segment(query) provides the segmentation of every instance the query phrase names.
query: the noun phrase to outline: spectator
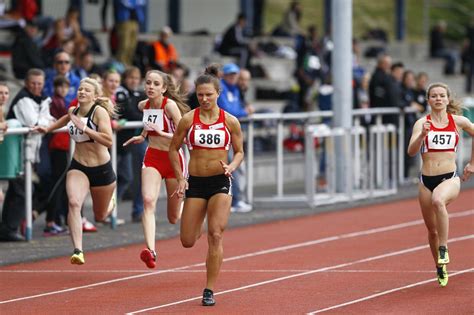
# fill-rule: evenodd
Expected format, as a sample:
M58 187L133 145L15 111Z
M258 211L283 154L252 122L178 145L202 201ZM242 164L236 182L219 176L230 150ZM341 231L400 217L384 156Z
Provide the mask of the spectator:
M238 84L239 79L240 69L236 64L231 63L223 66L222 70L223 72L223 77L221 80L221 89L220 94L217 100L217 103L220 108L237 118L245 117L249 115L249 113L253 113L253 108L249 107L249 111L246 110L241 98L241 91ZM233 175L234 179L232 181L232 194L233 196L232 200L231 211L236 212L247 212L252 210L252 206L244 202L242 196L240 188L242 178L240 172L234 172ZM232 160L233 151L229 149L229 160Z
M28 70L32 68L44 68L44 64L41 55L40 49L35 42L35 38L38 33L38 28L33 22L28 22L24 29L20 29L12 47L12 66L14 74L17 79L25 79L25 76Z
M320 44L317 34L317 29L315 25L311 25L308 29L308 37L299 36L297 42L296 77L298 81L299 88L299 97L298 102L300 111L305 111L309 109L314 100L314 97L316 93L317 84L321 74L321 60L319 56Z
M88 77L90 74L95 73L100 74L104 71L103 70L100 66L95 63L94 59L94 55L89 51L86 51L76 57L75 64L73 70L72 70L75 75L81 79Z
M473 91L474 79L474 17L472 17L469 25L467 28L466 35L468 44L466 50L466 57L467 69L465 70L466 82L466 87L465 89L466 93L470 93Z
M54 88L53 83L54 79L57 75L61 75L65 77L69 80L70 84L70 88L65 98L66 104L68 108L71 102L75 98L77 90L79 86L80 82L80 78L75 75L71 70L71 58L69 54L63 51L60 51L55 54L54 58L54 62L53 69L48 69L46 73L46 79L44 88L44 92L46 96L52 97L54 93Z
M123 146L123 143L130 138L141 133L141 129L123 129L117 134L118 180L117 199L120 200L128 187L131 183L133 200L132 207L132 222L141 222L143 211L143 201L141 191L141 169L143 160L148 143L147 141L131 146ZM143 114L138 108L138 103L146 98L145 93L140 90L141 76L140 68L135 67L131 67L126 69L123 75L123 83L116 91L115 97L120 119L131 121L142 121Z
M9 96L9 89L7 85L3 82L0 82L0 146L3 142L4 138L4 134L8 128L8 124L5 122L4 117L4 107L7 102L8 102ZM3 191L1 187L0 188L0 203L2 203L4 198Z
M65 176L65 172L68 166L69 140L69 136L67 132L62 132L53 134L49 142L49 156L52 166L49 182L54 183L54 187L48 187L47 192L46 203L38 208L38 215L46 210L46 225L43 231L45 236L56 236L66 233L67 229L62 227L62 220L67 217L68 209L68 204L66 192ZM50 107L50 113L56 120L67 114L67 108L65 102L65 97L68 93L70 84L68 79L60 75L55 78L53 82L54 88L54 93Z
M43 70L33 68L28 71L25 81L25 86L15 97L12 102L7 115L7 119L16 119L24 126L48 126L54 119L49 112L51 99L42 94L45 77ZM2 216L2 223L0 229L0 237L2 240L15 241L20 241L24 239L18 232L20 224L25 214L25 180L23 176L18 178L9 180L9 183L5 198ZM39 150L41 143L41 135L31 135L32 142L29 149L34 153L32 162L35 163L39 162Z
M432 29L430 33L430 56L433 58L443 58L445 61L444 74L449 75L455 74L456 64L458 57L457 52L451 49L446 45L444 35L445 34L447 25L445 21L439 21Z
M369 98L371 107L387 107L389 103L389 99L391 82L390 70L392 62L391 56L383 54L378 57L377 66L371 77L369 84Z
M169 73L176 67L178 60L178 54L176 49L174 45L169 41L172 34L173 34L172 29L168 26L164 26L160 32L159 39L151 44L151 49L152 47L154 65L156 68L164 72Z
M416 104L417 102L417 104L421 105L416 107L420 113L424 113L427 109L426 91L429 78L428 77L427 73L423 72L420 72L416 77L416 86L414 91Z
M302 7L300 1L292 1L288 8L285 12L282 20L278 26L273 30L272 35L277 36L292 37L297 35L301 35L305 32L301 29L300 23L302 15Z
M225 32L220 43L218 50L219 53L225 56L233 56L238 58L240 67L249 68L250 64L251 52L252 54L249 44L249 39L245 37L244 32L245 27L246 23L246 16L242 13L240 13L237 18L237 21L228 28Z
M116 32L118 44L116 55L117 60L126 65L131 65L133 60L134 53L137 46L139 28L140 24L143 24L145 20L145 14L146 0L114 0L113 3L115 23Z

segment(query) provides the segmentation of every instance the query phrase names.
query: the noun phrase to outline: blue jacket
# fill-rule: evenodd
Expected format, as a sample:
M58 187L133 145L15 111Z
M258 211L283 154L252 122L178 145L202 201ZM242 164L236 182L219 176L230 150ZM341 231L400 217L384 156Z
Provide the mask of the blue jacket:
M115 22L118 23L124 22L130 20L132 17L132 12L135 11L135 15L137 20L140 25L145 23L146 17L145 11L147 0L114 0L113 5Z
M70 70L66 76L66 78L70 81L70 85L68 93L65 97L65 103L68 108L70 103L76 96L77 90L78 90L81 79L75 74ZM47 69L46 72L45 84L44 86L43 93L47 96L52 97L54 94L54 88L53 81L57 74L57 71L53 69Z
M217 101L218 106L224 110L237 118L244 117L248 115L243 106L238 87L237 85L229 85L225 80L221 80L221 92L219 97Z

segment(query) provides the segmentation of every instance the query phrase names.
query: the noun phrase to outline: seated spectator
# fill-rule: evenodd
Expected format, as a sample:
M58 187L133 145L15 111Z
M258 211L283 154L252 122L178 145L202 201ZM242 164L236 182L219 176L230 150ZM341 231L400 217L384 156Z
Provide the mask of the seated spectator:
M38 33L38 28L33 22L27 22L26 26L22 29L19 30L12 47L12 66L14 74L17 79L24 79L28 70L32 68L43 68L44 64L41 55L40 49L35 42L35 38Z
M225 32L219 45L218 50L219 53L225 56L230 56L239 57L238 62L240 67L249 68L250 64L250 60L252 52L249 43L250 45L249 39L245 37L244 31L246 23L246 16L242 13L240 13L237 18L237 21L228 28Z
M444 36L445 34L447 25L445 21L439 21L432 29L430 33L430 56L433 58L443 58L445 61L444 74L449 75L455 74L456 70L456 65L458 57L458 54L455 50L451 49L446 45Z
M272 34L274 36L291 37L303 34L304 32L300 25L302 14L302 9L301 5L299 1L292 1L289 6L289 7L285 12L282 20L273 31Z
M159 39L151 44L153 63L154 67L164 72L169 73L176 67L178 60L178 54L176 49L174 45L169 41L172 34L173 34L172 29L168 26L164 26L160 32Z

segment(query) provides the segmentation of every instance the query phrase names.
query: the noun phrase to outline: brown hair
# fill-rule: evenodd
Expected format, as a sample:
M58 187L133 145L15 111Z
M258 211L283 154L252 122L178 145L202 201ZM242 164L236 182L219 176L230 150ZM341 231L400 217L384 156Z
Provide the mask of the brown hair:
M209 65L205 69L204 73L199 76L195 81L195 85L196 87L203 84L213 84L217 92L220 93L221 88L220 85L219 73L221 68L221 64L213 63Z
M158 70L151 70L146 73L145 77L147 77L153 73L158 74L162 78L164 87L166 87L166 91L163 95L175 101L182 115L190 111L190 107L185 103L186 99L185 95L180 92L178 87L175 84L173 80L169 74L162 72Z
M428 101L430 93L433 88L440 87L445 89L446 90L449 101L448 105L447 106L447 112L451 114L460 115L461 115L463 111L462 104L461 102L457 100L452 98L452 94L447 84L439 82L435 83L430 84L427 90L426 94L426 98Z

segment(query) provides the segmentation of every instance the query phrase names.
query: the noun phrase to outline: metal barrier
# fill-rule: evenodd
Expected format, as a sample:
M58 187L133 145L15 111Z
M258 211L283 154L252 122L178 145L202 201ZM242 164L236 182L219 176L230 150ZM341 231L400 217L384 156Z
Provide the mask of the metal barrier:
M405 148L404 147L404 112L394 108L374 108L370 109L357 109L352 111L355 126L349 131L341 131L335 127L320 133L319 137L327 134L326 153L333 150L329 134L333 137L342 137L346 144L346 152L354 153L354 156L347 154L348 157L357 157L351 160L352 164L346 163L346 168L351 170L348 174L348 189L346 198L364 198L396 193L397 184L403 182ZM249 203L281 202L285 201L293 203L299 202L314 205L324 203L337 202L341 195L334 190L334 179L330 178L326 195L316 193L315 197L309 197L314 190L315 163L316 153L312 150L306 150L307 156L302 156L305 166L313 172L305 171L304 185L304 194L284 194L285 179L284 172L284 151L283 142L285 138L285 124L291 121L300 123L310 134L311 126L320 122L322 118L331 118L333 114L331 110L305 113L286 113L256 114L240 120L249 124L245 137L247 142L246 159L248 167L247 176L247 190L246 195ZM275 160L276 194L269 197L255 196L254 184L255 168L254 138L257 132L255 124L266 121L276 121L276 127L270 131L276 136L276 155L271 158ZM29 138L30 128L9 128L5 136L12 134L20 134L25 136L24 147L25 196L26 218L26 240L32 240L32 180L31 182L33 154L30 149ZM376 124L369 129L369 141L367 141L367 131L361 127L360 118L365 115L371 115L376 117ZM383 115L399 115L399 128L389 125L384 127L381 123ZM116 130L114 130L113 145L111 149L111 157L113 168L117 170ZM142 122L127 122L121 129L142 128ZM333 171L337 166L332 164L334 159L327 158L329 173L333 176ZM112 228L116 228L117 207L112 214L111 224ZM458 154L458 160L461 164L464 160L462 149ZM387 164L391 166L391 173L389 173ZM306 148L314 146L308 142ZM369 147L369 156L367 161L367 149ZM389 176L398 172L398 176ZM306 137L306 141L313 141ZM58 131L67 131L63 128ZM474 102L470 106L474 108ZM314 139L314 133L310 136ZM382 163L376 163L381 159Z

